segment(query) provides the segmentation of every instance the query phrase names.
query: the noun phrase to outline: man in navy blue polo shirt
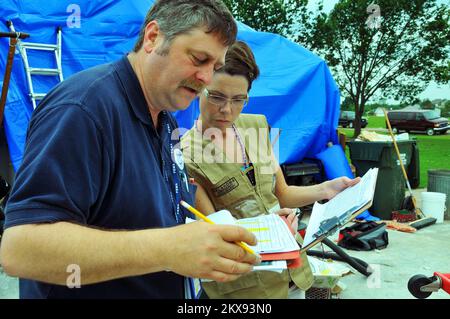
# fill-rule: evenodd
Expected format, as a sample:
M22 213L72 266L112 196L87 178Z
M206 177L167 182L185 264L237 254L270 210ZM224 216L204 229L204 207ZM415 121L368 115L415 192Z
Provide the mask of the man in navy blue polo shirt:
M218 281L230 281L251 270L258 259L233 243L240 240L255 245L255 236L240 227L208 224L203 222L184 224L187 213L179 204L180 199L192 203L194 192L187 182L184 164L180 159L175 121L169 112L184 109L211 80L214 70L222 66L227 48L236 38L236 24L223 2L211 0L158 0L148 14L133 52L116 62L78 73L62 83L46 96L34 113L30 122L23 162L18 172L6 210L5 230L0 253L2 267L10 275L20 277L20 293L22 298L183 298L188 290L184 276L206 278Z

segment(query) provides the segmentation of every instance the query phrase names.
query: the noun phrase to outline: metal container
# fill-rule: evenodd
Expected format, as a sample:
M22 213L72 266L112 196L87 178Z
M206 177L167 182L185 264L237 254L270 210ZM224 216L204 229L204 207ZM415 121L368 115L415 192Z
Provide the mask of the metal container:
M442 193L446 194L446 210L444 213L444 220L450 220L450 170L440 169L435 170L428 170L428 179L427 192L435 192Z

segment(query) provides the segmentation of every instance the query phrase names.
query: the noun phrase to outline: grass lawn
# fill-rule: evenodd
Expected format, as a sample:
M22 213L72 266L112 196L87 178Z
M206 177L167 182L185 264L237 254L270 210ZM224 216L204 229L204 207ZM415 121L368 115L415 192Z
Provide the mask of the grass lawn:
M386 128L385 120L384 116L380 117L374 116L369 116L367 117L368 121L368 125L367 128Z
M427 171L430 169L450 169L450 134L429 136L424 133L422 134L410 134L410 137L415 138L419 147L420 169L420 188L427 188L428 175ZM383 117L369 117L369 127L375 128L378 127L385 128L384 119ZM339 132L344 133L348 139L353 139L353 129L347 129L339 128ZM349 151L347 146L346 148L346 155L349 160ZM370 126L372 125L379 125L377 126Z
M428 177L427 170L432 169L450 169L450 134L443 135L429 136L425 135L414 135L417 139L419 148L420 164L420 179L421 177L420 187L427 187L427 183Z

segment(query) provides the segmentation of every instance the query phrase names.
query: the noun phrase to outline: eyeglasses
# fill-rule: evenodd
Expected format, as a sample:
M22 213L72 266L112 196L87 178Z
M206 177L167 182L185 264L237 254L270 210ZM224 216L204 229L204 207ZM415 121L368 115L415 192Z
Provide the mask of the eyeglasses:
M218 95L210 94L207 89L204 89L204 93L209 102L220 107L222 107L226 106L229 101L231 105L231 107L238 108L242 108L248 104L249 97L247 96L244 98L229 98L222 96Z

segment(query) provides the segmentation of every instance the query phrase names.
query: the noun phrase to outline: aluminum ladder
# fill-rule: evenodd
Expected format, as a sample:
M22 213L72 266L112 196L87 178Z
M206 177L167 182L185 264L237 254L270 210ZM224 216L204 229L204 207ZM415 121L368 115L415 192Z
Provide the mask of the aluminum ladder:
M32 77L33 75L56 76L59 78L59 82L63 81L62 65L61 60L62 35L62 31L61 27L57 27L57 37L56 44L47 44L18 41L17 46L23 60L29 91L29 95L31 99L34 111L37 105L36 101L43 99L47 93L36 93L33 86ZM49 53L53 53L56 61L56 68L50 68L30 67L29 63L27 50L48 51ZM12 21L7 21L6 23L11 32L16 32L13 25Z

